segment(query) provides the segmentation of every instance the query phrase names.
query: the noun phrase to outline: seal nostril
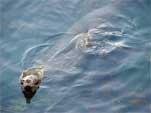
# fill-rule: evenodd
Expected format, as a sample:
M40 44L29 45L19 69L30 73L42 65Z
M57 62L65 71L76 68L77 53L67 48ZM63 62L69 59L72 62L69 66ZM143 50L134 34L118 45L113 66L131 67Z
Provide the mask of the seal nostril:
M31 87L30 86L26 86L25 89L27 91L31 91Z

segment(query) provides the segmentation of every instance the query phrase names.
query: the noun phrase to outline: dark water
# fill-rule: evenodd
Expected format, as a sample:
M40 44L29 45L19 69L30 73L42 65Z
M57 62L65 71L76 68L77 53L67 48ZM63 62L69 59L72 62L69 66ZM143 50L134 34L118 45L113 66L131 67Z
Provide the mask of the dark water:
M1 99L0 113L150 113L151 111L151 0L1 0L1 22L0 49L0 60L1 64L0 69L0 101ZM45 75L46 77L37 93L33 99L31 104L26 104L23 96L21 92L18 79L22 71L33 66L39 65L41 64L45 66ZM81 33L87 33L88 31L91 35L91 41L94 45L90 47L82 47L81 45L82 36L78 40L74 40L73 43L69 42Z

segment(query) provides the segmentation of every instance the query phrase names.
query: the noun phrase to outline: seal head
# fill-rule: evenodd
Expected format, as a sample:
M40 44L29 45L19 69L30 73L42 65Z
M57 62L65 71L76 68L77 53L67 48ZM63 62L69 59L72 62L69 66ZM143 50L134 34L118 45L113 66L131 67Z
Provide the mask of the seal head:
M20 78L20 80L21 88L25 98L26 98L26 102L29 103L31 102L31 100L35 94L38 89L40 84L43 77L43 72L42 68L30 68L32 69L25 70L22 74Z

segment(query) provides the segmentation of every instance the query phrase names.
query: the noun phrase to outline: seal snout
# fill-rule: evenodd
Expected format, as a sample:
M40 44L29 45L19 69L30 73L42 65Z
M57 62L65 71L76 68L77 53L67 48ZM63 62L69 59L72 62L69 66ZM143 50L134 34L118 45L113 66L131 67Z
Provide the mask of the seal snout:
M32 88L31 86L26 86L25 89L25 91L30 92Z

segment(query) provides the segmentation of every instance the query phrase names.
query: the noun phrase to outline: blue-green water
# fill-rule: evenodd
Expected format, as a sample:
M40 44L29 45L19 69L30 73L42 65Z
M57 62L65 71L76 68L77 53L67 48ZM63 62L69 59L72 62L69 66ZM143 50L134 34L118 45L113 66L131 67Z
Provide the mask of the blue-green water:
M0 60L1 64L0 69L0 101L1 99L0 113L150 113L151 111L151 0L1 0L1 22L0 49ZM22 71L33 66L39 65L40 64L45 65L45 74L46 78L43 81L42 86L38 91L32 100L31 104L26 104L26 103L21 91L18 79ZM76 36L85 32L89 32L92 37L91 41L94 45L91 47L83 48L69 42ZM63 48L67 48L67 50L62 52L55 57L55 54L63 50ZM73 42L78 44L81 42Z

